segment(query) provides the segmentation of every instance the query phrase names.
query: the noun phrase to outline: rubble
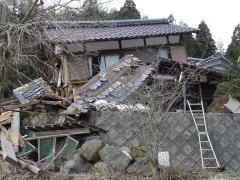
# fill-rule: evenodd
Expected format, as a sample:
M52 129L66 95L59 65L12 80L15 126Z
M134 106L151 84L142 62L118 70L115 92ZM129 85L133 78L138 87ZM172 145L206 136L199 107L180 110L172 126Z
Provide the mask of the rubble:
M14 95L18 99L0 104L1 152L3 159L15 165L19 165L37 174L43 170L50 169L54 167L58 167L60 163L66 172L81 172L86 171L93 165L91 164L97 162L101 159L105 162L107 166L111 166L115 169L121 171L125 170L132 160L130 156L130 152L122 151L116 147L105 147L101 140L97 139L93 139L84 143L81 139L92 136L97 136L107 131L79 118L80 114L93 110L111 110L115 108L119 111L144 111L149 108L140 104L132 105L120 104L121 101L135 91L151 73L154 69L153 65L138 65L139 59L129 55L119 60L119 61L101 72L84 85L73 86L64 82L60 81L55 84L51 84L45 81L41 78L36 79L24 85L13 90Z
M148 166L148 161L144 159L147 152L137 149L125 148L121 149L113 146L105 146L101 140L95 139L85 142L87 137L98 136L107 132L106 130L96 126L80 115L87 116L89 111L95 111L99 110L108 111L135 111L142 112L150 110L148 106L141 104L128 104L124 100L133 93L150 78L155 76L153 76L159 65L157 61L151 64L143 64L136 58L131 55L127 55L115 63L101 71L100 73L84 84L79 85L71 84L69 79L50 84L44 81L41 77L13 90L16 100L11 101L0 104L1 152L3 159L13 164L17 164L37 174L43 170L54 169L64 169L65 173L74 172L83 172L87 171L96 163L101 160L105 163L101 169L105 169L110 167L114 170L122 172L132 172L137 173L138 167L143 167Z

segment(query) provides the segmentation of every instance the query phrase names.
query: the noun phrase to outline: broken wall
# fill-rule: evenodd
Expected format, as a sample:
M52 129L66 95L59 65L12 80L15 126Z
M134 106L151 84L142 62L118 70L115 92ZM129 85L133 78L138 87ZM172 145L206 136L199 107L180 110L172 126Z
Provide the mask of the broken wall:
M201 168L201 161L199 149L198 135L194 123L190 114L178 113L169 113L168 118L160 122L159 131L159 138L165 140L159 145L162 151L169 151L171 162L173 166L180 166L188 168ZM238 114L216 113L206 113L206 119L209 135L211 140L217 157L221 166L233 170L240 170L240 117ZM126 112L105 112L97 113L95 112L91 114L91 122L100 127L108 131L107 134L102 137L105 143L121 146L125 146L136 145L141 146L142 144L141 140L138 135L133 132L130 127L134 127L137 124L132 119L130 114ZM139 112L139 117L143 118L144 114Z

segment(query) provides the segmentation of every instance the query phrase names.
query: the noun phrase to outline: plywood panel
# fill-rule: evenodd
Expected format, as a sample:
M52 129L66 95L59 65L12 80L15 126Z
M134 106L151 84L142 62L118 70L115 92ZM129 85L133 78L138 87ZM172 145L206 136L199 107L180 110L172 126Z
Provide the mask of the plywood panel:
M187 62L186 51L184 47L185 46L170 46L170 50L172 59L178 61L183 62Z
M89 71L88 62L86 58L87 57L81 56L72 56L69 61L69 67L70 71L71 81L77 80L81 80L86 79L89 77L90 77Z

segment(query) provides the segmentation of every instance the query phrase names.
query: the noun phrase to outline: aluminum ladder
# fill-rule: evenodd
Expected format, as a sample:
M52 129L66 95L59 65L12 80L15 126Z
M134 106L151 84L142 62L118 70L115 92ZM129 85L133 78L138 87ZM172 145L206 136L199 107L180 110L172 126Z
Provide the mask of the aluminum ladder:
M187 103L188 105L197 130L199 141L200 153L201 157L202 167L204 169L215 169L220 168L219 163L218 161L209 136L207 129L206 120L204 110L203 102L202 99L200 103L190 103L187 99Z

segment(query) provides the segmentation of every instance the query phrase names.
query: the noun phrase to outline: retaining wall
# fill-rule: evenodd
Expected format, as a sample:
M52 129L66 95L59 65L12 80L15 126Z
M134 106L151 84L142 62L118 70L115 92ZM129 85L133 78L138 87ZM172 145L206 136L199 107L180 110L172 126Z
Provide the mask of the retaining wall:
M201 162L197 132L193 121L190 114L178 113L168 113L168 117L160 122L158 127L159 131L159 139L164 139L161 144L160 147L162 151L169 151L172 165L176 166L180 166L188 168L201 168ZM209 135L218 159L221 166L233 170L240 170L240 115L236 114L214 113L206 113L206 118ZM94 124L103 128L109 131L101 138L108 144L112 144L120 146L138 145L142 146L141 139L138 135L131 130L136 124L131 115L125 112L100 112L91 114L91 120ZM144 113L139 113L139 117L140 119L144 117Z

